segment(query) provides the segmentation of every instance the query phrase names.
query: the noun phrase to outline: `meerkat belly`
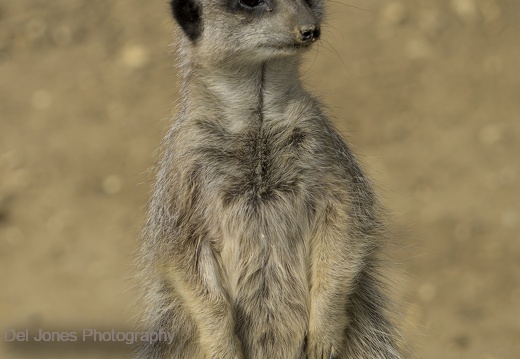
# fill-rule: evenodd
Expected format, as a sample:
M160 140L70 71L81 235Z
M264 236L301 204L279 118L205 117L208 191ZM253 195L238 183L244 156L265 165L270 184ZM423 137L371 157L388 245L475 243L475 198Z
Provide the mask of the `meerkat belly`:
M308 315L308 300L309 292L307 274L308 231L301 199L294 195L289 198L253 198L243 193L223 214L222 225L221 262L228 284L229 292L236 316L238 332L245 347L256 347L263 338L277 336L279 341L286 337L299 338L303 341Z
M281 290L289 290L295 286L299 286L303 290L306 285L305 269L307 264L307 250L309 233L307 220L307 216L304 210L305 206L299 198L253 199L245 195L222 212L222 234L220 246L221 250L222 264L229 282L232 297L238 297L241 291L254 289L263 291L266 296L276 284L282 284Z
M229 294L235 306L239 324L245 327L243 332L251 332L252 328L260 328L277 327L290 316L302 323L291 323L303 333L308 313L308 285L307 274L311 213L306 183L302 179L302 170L300 161L291 146L266 146L271 139L263 137L248 149L240 149L240 156L222 166L228 169L221 177L219 188L219 199L221 211L220 223L221 231L220 246L221 265L229 287Z

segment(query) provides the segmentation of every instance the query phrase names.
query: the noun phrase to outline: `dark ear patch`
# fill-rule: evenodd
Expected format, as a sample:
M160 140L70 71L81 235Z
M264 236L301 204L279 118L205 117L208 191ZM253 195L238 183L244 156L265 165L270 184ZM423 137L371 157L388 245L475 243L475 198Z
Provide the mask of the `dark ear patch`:
M197 2L197 0L171 0L171 4L173 16L190 40L194 42L201 35L202 31L202 10L200 6Z

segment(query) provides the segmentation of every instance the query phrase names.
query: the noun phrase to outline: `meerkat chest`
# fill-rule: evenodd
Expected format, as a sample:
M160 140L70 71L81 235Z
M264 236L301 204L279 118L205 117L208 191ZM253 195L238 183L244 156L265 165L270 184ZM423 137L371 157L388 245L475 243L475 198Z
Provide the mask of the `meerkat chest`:
M266 206L272 207L277 201L284 202L295 200L299 197L306 186L310 184L310 177L303 173L309 166L307 154L303 146L305 139L305 133L299 128L284 128L272 129L259 128L253 129L242 135L233 136L220 143L219 149L216 149L219 172L218 180L219 196L224 206L236 204L243 206L249 206L253 209L259 209Z
M204 177L206 181L205 189L211 199L208 203L212 226L218 233L216 246L222 260L222 266L229 282L231 296L235 297L246 290L240 286L256 285L254 281L246 279L256 276L260 278L276 278L277 283L286 282L301 289L305 287L307 241L314 212L312 189L319 180L317 173L311 174L313 166L305 143L309 140L303 129L295 127L264 128L260 127L235 135L225 132L205 142L204 161L207 172ZM277 271L281 268L291 268L284 273Z

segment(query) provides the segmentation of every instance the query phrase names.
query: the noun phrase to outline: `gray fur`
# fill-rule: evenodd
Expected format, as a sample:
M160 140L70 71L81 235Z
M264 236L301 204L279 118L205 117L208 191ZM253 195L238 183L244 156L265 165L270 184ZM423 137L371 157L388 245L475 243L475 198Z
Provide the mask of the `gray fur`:
M194 0L201 9L203 30L195 42L181 34L179 49L183 74L181 111L164 142L164 156L160 163L142 248L142 271L147 291L148 312L145 322L148 330L173 332L175 341L170 345L163 342L144 344L136 355L137 359L243 359L347 359L401 358L395 340L395 330L384 314L385 299L378 281L376 252L383 232L378 203L370 186L348 147L329 123L318 101L303 89L297 72L302 48L297 26L318 28L323 15L322 3L316 0L272 0L265 12L246 13L226 8L223 0Z

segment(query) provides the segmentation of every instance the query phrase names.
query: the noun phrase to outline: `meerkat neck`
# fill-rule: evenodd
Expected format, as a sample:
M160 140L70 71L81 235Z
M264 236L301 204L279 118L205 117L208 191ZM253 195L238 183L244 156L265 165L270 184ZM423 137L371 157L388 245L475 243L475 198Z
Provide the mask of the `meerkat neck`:
M239 130L248 126L253 120L257 122L271 121L282 118L278 114L283 113L288 104L294 99L301 99L300 92L302 88L298 73L299 57L274 59L255 65L239 66L233 64L216 67L211 67L193 63L189 65L185 79L185 90L186 110L190 113L190 117L197 113L220 119L228 124L231 130Z

